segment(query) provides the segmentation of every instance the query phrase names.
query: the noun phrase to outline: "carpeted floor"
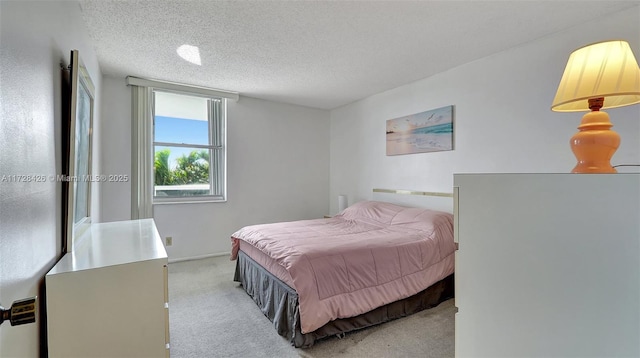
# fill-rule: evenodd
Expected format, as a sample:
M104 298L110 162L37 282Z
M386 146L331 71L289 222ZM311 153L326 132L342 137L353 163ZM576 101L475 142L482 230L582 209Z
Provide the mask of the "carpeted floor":
M455 308L453 299L446 301L434 308L420 312L414 315L348 334L342 339L334 337L319 341L310 349L296 349L276 333L272 324L259 310L253 301L233 279L235 264L225 256L169 264L170 337L172 357L303 357L310 358L335 357L454 357L454 322Z

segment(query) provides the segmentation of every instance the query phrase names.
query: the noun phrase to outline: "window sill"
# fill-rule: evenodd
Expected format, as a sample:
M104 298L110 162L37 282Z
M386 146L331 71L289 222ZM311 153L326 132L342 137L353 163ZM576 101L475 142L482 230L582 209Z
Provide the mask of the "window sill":
M212 203L225 203L228 201L225 199L203 198L196 199L190 198L183 198L185 199L179 198L170 198L164 199L159 200L154 198L153 205L161 205L184 204L191 204Z

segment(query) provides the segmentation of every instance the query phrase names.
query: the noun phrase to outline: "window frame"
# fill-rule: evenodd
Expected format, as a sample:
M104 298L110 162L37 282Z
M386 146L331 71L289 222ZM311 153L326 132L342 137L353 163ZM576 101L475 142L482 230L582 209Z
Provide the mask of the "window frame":
M158 87L151 87L151 106L152 140L151 145L152 161L151 165L153 186L152 187L152 205L196 203L216 203L227 202L227 148L226 144L227 138L227 98L182 90L170 89ZM209 153L209 190L215 192L219 190L220 194L215 194L191 196L170 196L164 197L155 195L155 146L163 146L207 149ZM166 142L156 142L155 129L156 92L161 92L203 98L207 99L207 121L209 145ZM221 158L222 164L214 166L214 155L217 151ZM215 129L219 129L220 135L215 136ZM215 143L219 140L219 144Z

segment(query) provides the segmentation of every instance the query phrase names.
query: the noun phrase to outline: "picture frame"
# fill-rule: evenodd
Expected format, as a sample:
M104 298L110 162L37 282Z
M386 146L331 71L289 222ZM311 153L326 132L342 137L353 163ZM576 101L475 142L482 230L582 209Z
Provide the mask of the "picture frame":
M70 65L70 101L69 116L68 159L66 231L66 252L73 252L77 241L88 228L91 222L91 187L92 145L92 131L94 110L95 88L90 76L79 55L79 50L72 50Z
M386 156L453 150L453 136L454 132L453 123L453 118L454 106L451 105L406 116L388 120L386 122Z

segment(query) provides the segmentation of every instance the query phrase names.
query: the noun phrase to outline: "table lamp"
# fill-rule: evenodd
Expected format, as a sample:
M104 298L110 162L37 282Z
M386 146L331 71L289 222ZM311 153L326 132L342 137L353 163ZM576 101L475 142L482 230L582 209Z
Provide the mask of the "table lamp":
M550 110L560 112L591 111L584 115L576 133L570 140L571 148L578 162L571 173L614 173L618 172L610 165L610 160L620 144L620 137L615 131L609 130L612 126L608 114L600 109L615 108L640 103L640 69L629 44L625 41L616 40L596 43L578 49L571 53Z

